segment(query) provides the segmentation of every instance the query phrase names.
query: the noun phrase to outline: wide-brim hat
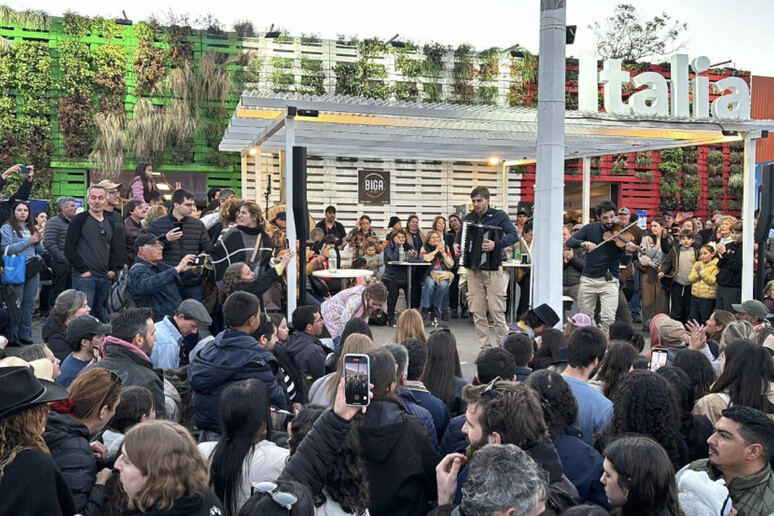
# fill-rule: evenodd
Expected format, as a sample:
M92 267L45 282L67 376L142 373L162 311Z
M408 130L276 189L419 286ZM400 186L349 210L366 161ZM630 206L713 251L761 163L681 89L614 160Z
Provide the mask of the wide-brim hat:
M553 328L560 320L559 316L556 313L551 306L546 303L544 303L532 309L532 310L545 325L548 328Z
M69 395L67 390L51 381L37 379L32 368L24 366L12 367L0 368L0 420L19 413L27 409L41 404L54 402L66 399Z
M0 361L0 368L17 367L17 366L30 367L32 368L36 377L41 380L46 380L53 381L53 363L47 358L38 359L30 361L29 362L15 356L10 356Z

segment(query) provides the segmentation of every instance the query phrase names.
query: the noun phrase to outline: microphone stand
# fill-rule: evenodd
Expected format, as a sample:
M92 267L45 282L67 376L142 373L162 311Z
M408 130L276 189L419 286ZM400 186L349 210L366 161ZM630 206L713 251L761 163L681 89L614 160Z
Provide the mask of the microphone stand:
M267 185L267 187L264 196L265 194L265 208L264 215L268 214L269 204L269 199L271 192L271 174L268 174Z

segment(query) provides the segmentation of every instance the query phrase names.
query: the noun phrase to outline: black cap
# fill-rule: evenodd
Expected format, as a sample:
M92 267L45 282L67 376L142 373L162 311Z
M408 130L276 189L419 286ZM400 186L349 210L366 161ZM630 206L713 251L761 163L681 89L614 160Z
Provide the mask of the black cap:
M334 207L336 206L330 205L326 207L325 212L327 213L329 212L336 213L336 208Z
M146 233L141 235L136 239L135 244L135 250L137 250L141 247L145 245L153 244L159 240L158 236L150 233Z
M72 320L68 325L66 329L67 337L69 341L77 341L89 335L108 335L112 332L112 328L110 324L105 324L95 317L91 315L83 315Z
M285 211L281 211L277 213L274 219L275 220L281 220L285 221L286 219L286 213Z
M517 212L517 216L520 215L530 216L529 215L529 213L523 208L519 208Z
M42 404L66 399L69 395L67 390L53 382L36 378L32 367L19 366L15 367L0 368L0 420L21 412L29 408Z
M395 216L391 216L388 223L387 228L388 229L392 229L397 223L401 222L399 217Z

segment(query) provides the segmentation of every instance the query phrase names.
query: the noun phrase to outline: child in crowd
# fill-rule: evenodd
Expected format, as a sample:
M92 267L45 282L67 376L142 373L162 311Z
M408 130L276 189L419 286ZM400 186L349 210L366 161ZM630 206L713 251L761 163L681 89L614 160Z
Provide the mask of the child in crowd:
M137 423L156 419L154 400L152 393L148 388L140 386L130 386L123 390L121 401L116 410L115 414L102 435L102 440L110 456L116 455L120 449L126 431Z
M688 318L692 301L692 285L688 278L693 266L699 259L699 251L696 245L696 239L692 229L682 229L679 234L679 244L675 244L664 261L658 275L660 279L665 277L672 279L671 290L671 317L676 320L685 323Z
M381 281L381 269L384 264L383 258L381 254L377 254L376 250L377 246L376 242L368 241L365 248L365 254L364 258L366 262L366 269L374 272L374 276L377 280Z
M715 249L713 245L708 244L701 247L700 252L700 260L695 263L689 275L688 280L693 284L692 289L692 298L689 318L703 324L709 319L714 309L717 291L717 275L719 271L717 264L718 260L715 255Z

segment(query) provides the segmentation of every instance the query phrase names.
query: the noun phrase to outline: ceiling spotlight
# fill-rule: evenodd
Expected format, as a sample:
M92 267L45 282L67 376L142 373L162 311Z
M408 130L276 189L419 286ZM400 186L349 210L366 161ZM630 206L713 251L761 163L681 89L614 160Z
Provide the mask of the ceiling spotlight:
M500 162L500 158L496 156L495 156L488 158L488 163L493 166L495 166L499 164Z
M249 151L249 155L251 156L255 156L257 153L257 149L254 147L252 147Z

